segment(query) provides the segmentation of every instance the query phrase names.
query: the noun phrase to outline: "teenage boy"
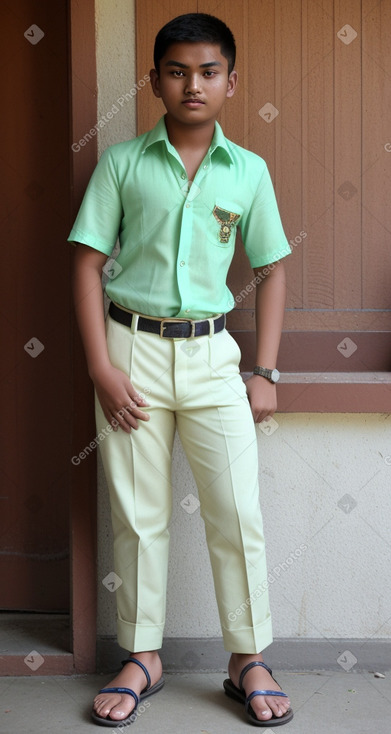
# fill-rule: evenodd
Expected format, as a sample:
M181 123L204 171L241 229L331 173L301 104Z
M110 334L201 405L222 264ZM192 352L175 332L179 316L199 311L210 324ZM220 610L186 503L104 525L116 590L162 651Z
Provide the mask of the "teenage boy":
M139 700L159 690L163 684L160 654L164 624L171 493L170 478L174 431L178 431L197 484L210 555L225 647L231 654L225 692L245 704L249 721L258 726L279 725L293 718L289 700L274 680L260 653L273 640L266 582L267 574L258 485L257 444L254 423L273 415L276 408L276 364L285 304L285 275L280 259L291 252L281 225L270 176L263 160L226 139L216 119L224 103L236 91L235 44L231 31L217 18L201 13L179 16L162 28L155 39L154 68L150 73L153 93L162 100L167 112L152 131L133 140L115 145L104 152L92 177L69 240L76 243L74 289L76 310L89 370L96 392L96 416L98 433L109 424L115 428L100 445L111 500L116 571L122 582L117 591L119 644L132 653L112 682L95 697L92 716L99 725L112 726L133 721ZM225 328L225 315L235 304L225 280L233 255L237 225L256 276L262 267L262 277L257 279L257 344L255 373L244 385L238 369L240 350ZM119 235L120 249L113 275L105 288L112 301L105 326L101 279L102 269Z

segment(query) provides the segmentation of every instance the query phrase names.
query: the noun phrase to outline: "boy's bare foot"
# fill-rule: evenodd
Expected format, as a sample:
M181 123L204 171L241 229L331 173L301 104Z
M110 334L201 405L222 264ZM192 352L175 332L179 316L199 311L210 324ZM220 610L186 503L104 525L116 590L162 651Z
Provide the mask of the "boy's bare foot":
M109 718L118 721L125 719L131 714L135 707L135 700L130 694L110 693L100 693L95 697L93 706L95 713L102 718ZM123 668L117 676L109 683L104 687L124 687L132 689L139 696L142 691L146 688L147 682L145 674L141 668L135 663L129 662ZM155 685L160 679L162 675L162 666L158 651L147 651L149 652L130 653L130 656L136 658L145 666L149 673L151 680L151 686Z
M290 707L290 702L289 698L274 696L255 696L251 701L251 705L256 717L260 720L268 720L274 716L279 717L283 716ZM246 673L243 680L243 686L247 697L252 692L256 690L281 690L279 686L265 668L261 666L255 666ZM249 663L256 661L264 662L261 653L255 655L232 653L228 667L228 674L233 684L238 688L240 674L244 667Z

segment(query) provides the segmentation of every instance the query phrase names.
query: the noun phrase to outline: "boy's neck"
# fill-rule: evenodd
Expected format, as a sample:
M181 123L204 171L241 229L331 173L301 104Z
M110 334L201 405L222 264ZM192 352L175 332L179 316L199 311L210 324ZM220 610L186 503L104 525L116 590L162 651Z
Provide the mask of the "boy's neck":
M197 125L185 125L172 118L166 113L165 121L168 137L171 144L175 147L178 152L185 150L193 150L195 153L199 151L207 151L211 143L215 129L215 121L213 120Z

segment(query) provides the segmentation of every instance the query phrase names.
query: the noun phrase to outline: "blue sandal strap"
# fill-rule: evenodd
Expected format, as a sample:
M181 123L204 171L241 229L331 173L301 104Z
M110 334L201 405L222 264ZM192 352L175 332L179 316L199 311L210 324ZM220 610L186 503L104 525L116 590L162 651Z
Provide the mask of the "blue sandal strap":
M254 697L258 695L267 696L275 696L288 697L287 694L283 693L282 691L264 690L255 690L247 697L245 702L246 706Z
M133 657L129 657L129 658L121 662L122 666L123 666L130 662L136 663L143 671L146 677L147 682L147 686L142 690L144 691L149 689L151 685L151 679L148 671L146 667L137 659Z
M134 698L136 706L135 708L137 707L140 701L140 700L137 694L131 689L123 687L112 687L110 688L104 688L99 691L99 693L120 693L120 694L124 693L130 695Z
M272 671L264 662L258 661L253 661L245 666L241 672L239 679L239 688L242 692L243 690L243 679L247 672L254 667L259 666L263 667L264 668L268 671L270 675L272 675Z

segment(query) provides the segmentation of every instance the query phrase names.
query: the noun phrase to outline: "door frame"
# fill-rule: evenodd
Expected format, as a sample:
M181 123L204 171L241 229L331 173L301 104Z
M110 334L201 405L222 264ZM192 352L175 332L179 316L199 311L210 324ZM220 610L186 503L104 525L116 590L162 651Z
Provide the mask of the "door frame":
M71 594L71 617L73 664L76 673L95 672L96 646L97 590L96 586L97 462L95 451L77 465L72 465L70 496ZM86 186L97 161L97 140L95 135L76 153L71 146L74 141L80 141L97 122L97 85L95 29L95 0L69 0L69 68L70 132L72 139L70 144L71 166L71 221L73 221L81 202ZM73 419L72 456L78 455L92 440L95 435L95 424L93 406L93 388L87 370L83 349L74 314L72 309L73 341Z

